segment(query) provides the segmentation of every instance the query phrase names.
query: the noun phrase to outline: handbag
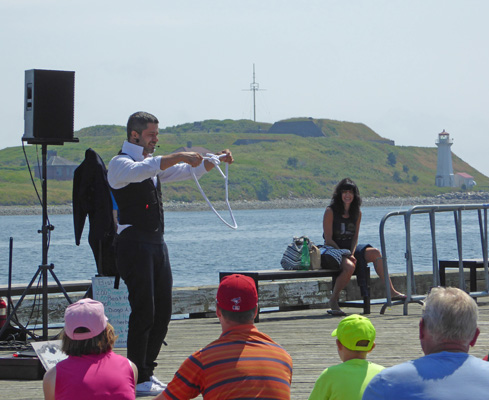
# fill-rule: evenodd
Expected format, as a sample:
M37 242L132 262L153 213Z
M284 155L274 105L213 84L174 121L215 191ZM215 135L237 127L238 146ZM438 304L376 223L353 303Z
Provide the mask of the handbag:
M310 269L313 270L317 270L321 269L321 253L320 248L313 244L312 243L309 250L310 256L310 262L311 266Z
M292 243L288 245L282 257L281 262L281 266L286 270L298 270L302 269L307 270L312 269L320 269L320 252L318 248L311 242L307 236L302 236L300 237L293 237ZM308 250L310 261L310 266L306 267L301 265L303 246L308 246ZM319 263L319 268L317 266Z

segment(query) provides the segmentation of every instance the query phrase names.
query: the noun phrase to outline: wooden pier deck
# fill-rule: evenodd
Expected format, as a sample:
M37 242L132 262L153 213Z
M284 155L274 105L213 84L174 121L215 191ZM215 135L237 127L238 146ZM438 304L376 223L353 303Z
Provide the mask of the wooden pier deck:
M292 399L307 399L318 376L323 369L339 362L334 339L330 335L342 318L328 316L323 308L297 311L263 313L258 328L269 335L286 349L291 354L294 364L294 368L291 395ZM404 316L402 306L394 306L386 311L385 315L379 315L380 306L373 306L370 317L377 331L377 346L369 356L369 360L385 366L390 366L422 356L418 335L418 324L422 306L412 303L409 307L409 315ZM220 335L220 326L217 318L175 320L171 322L167 340L168 346L163 348L157 360L156 376L163 381L169 381L183 360L195 350L204 346ZM43 399L42 381L25 381L1 380L0 399L23 400L32 400ZM479 302L479 325L481 333L476 345L470 352L474 356L482 358L489 352L489 300L482 298ZM346 313L356 313L359 309L345 308ZM4 355L13 353L0 349L0 354ZM115 349L120 353L125 355L125 349Z

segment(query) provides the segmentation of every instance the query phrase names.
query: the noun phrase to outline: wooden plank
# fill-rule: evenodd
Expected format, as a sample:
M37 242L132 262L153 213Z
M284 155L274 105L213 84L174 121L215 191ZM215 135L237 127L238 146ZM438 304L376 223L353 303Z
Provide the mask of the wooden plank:
M215 305L215 300L217 292L217 286L203 286L201 287L175 288L174 287L172 296L173 308L173 314L181 314L202 313L213 312L216 310Z

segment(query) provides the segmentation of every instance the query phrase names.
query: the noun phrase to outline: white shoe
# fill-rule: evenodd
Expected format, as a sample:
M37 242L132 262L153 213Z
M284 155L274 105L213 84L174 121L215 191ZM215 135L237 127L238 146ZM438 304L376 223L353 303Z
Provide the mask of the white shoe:
M162 390L166 389L167 385L159 380L153 375L150 377L150 381L155 384L160 386L162 389Z
M150 380L136 385L136 395L139 396L155 396L159 395L165 388L167 386L163 387L159 384L156 383Z

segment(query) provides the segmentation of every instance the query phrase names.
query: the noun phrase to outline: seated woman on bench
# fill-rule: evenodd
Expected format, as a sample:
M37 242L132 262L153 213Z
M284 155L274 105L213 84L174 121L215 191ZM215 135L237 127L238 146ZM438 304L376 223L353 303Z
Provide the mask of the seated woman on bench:
M328 268L340 268L341 272L336 281L330 300L330 307L329 314L340 316L346 315L340 308L338 303L341 290L347 285L355 271L356 265L361 263L366 264L372 262L379 277L384 281L382 257L379 250L369 245L357 244L362 214L360 210L361 202L358 187L350 178L344 178L336 187L330 204L324 212L323 225L326 253L322 255L322 260L326 260ZM389 278L391 299L396 300L406 299L406 296L396 290ZM339 252L335 249L344 249L348 251Z

